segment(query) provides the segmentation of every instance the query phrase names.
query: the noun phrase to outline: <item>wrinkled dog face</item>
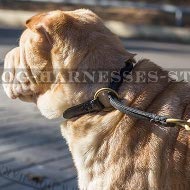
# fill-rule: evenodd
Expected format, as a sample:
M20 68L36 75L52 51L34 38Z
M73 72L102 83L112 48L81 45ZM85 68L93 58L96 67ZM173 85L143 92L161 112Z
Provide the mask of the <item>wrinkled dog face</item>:
M88 70L89 68L94 69L98 67L105 69L109 64L109 69L119 68L123 65L117 63L123 62L133 56L127 52L125 50L117 37L110 32L103 24L101 20L95 14L88 10L82 9L66 12L60 11L54 11L47 13L39 14L33 17L26 22L27 29L23 33L20 39L19 46L15 48L6 55L5 60L5 64L4 81L5 79L4 89L8 97L13 99L18 98L24 101L28 101L36 103L42 114L48 118L55 118L60 116L64 110L71 106L81 102L92 97L93 88L95 89L99 87L98 85L89 85L71 84L67 82L68 75L65 73L68 71L79 70L83 69ZM92 91L88 91L90 87Z
M18 98L24 101L28 101L38 103L39 98L47 93L51 89L52 85L51 83L47 81L47 77L42 77L42 73L46 73L46 71L53 73L53 69L52 56L54 56L51 51L53 50L53 44L56 44L56 39L52 38L51 29L52 31L54 26L53 24L55 19L59 17L64 19L64 15L62 15L61 11L55 11L45 14L40 14L33 17L26 22L27 29L23 33L20 38L19 47L17 47L12 50L6 55L4 63L4 78L6 82L3 86L6 93L8 97L13 99ZM56 109L52 107L52 110L48 113L42 106L41 110L43 114L50 118L56 117L57 114L59 114ZM51 82L53 82L53 75L51 75Z
M42 85L39 76L40 72L47 70L47 69L52 70L51 58L50 50L51 52L51 44L47 40L45 34L41 33L35 32L27 28L22 35L20 41L19 47L15 48L6 55L5 59L4 68L8 72L5 76L8 83L4 84L4 88L7 94L10 98L14 99L18 97L24 100L32 101L36 102L38 96L46 91L49 87L49 85ZM49 54L45 53L49 51ZM8 73L12 73L9 76Z

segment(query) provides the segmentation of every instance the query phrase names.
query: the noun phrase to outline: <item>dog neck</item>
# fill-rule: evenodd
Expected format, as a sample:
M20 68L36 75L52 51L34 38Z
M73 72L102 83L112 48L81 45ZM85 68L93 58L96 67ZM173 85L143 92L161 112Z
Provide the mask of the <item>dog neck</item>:
M66 138L76 166L79 176L79 184L81 181L81 187L87 187L87 184L84 184L81 179L86 179L84 183L89 183L95 177L102 176L105 172L105 168L112 167L108 164L118 162L121 157L128 159L129 165L130 168L130 162L135 154L134 150L139 148L142 153L146 154L146 143L151 132L149 123L142 128L139 128L137 133L135 125L137 119L125 115L117 110L114 110L110 112L103 112L89 114L63 122L61 126L62 134ZM134 107L144 110L148 108L153 100L168 86L168 82L165 81L153 83L149 81L138 81L141 76L142 72L152 72L156 71L159 76L167 73L159 67L147 60L141 60L134 68L132 79L134 80L127 84L123 83L119 91L119 93L125 103ZM148 162L147 158L143 158L144 164ZM163 113L159 109L158 113ZM122 149L124 151L121 156ZM143 167L146 171L146 166Z

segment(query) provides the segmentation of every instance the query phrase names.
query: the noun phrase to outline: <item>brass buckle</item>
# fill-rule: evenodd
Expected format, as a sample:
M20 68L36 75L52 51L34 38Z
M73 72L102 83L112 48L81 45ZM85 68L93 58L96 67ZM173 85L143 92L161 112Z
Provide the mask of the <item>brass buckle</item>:
M94 96L94 100L98 98L99 100L105 107L103 110L104 111L111 111L113 108L110 103L108 103L109 102L108 97L105 98L107 98L106 102L107 101L107 105L104 104L106 103L103 104L101 100L101 95L102 97L105 92L110 93L110 92L114 94L118 99L119 97L118 93L114 90L110 88L102 88L100 89L96 92ZM109 107L108 105L109 104Z

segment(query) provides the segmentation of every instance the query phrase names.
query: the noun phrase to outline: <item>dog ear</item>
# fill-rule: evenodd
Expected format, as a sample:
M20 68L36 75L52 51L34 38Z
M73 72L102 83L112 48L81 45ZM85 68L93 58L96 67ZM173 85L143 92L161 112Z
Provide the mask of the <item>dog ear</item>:
M42 14L38 14L34 16L27 20L25 26L26 24L26 27L30 29L34 32L41 32L41 28L43 27L44 29L48 31L49 28L51 24L52 20L52 18L51 18L49 13L40 13Z
M34 16L27 20L25 26L26 24L26 27L42 36L43 36L47 39L50 44L52 44L52 40L49 34L50 32L52 22L52 18L49 15L49 13L40 13L42 14L38 14Z

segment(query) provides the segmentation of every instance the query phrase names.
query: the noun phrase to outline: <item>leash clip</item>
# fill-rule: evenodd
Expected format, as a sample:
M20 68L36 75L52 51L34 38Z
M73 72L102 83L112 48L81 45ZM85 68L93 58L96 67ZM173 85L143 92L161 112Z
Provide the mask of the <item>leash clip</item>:
M171 118L172 119L168 119L167 118L166 123L170 124L174 124L182 127L186 129L184 130L190 131L190 119L186 121L186 120L175 119Z

